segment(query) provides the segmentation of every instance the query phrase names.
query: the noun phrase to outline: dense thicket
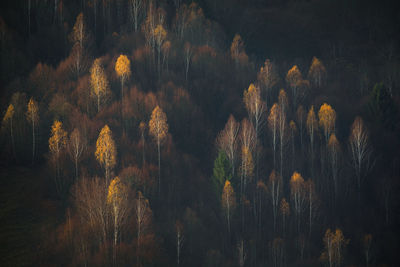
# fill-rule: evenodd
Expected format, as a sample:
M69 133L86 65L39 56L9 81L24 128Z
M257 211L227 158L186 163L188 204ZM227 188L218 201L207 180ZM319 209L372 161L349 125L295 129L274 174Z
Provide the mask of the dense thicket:
M181 0L168 1L146 0L90 1L23 0L0 3L0 106L2 114L0 142L0 200L0 253L4 265L133 266L295 266L396 265L399 246L399 208L400 82L399 17L389 1L274 1L204 0L196 2Z

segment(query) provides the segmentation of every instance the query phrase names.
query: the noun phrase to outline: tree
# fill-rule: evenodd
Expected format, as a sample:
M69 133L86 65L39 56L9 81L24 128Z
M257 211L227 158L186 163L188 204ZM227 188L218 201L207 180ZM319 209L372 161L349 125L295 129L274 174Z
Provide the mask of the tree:
M130 18L133 24L133 25L134 30L136 33L144 16L145 2L144 0L129 0L129 11Z
M180 256L183 245L184 239L183 228L183 224L179 221L177 221L175 225L176 234L176 238L177 244L176 242L177 254L177 266L179 267L180 263Z
M118 77L120 78L121 82L121 105L123 104L124 92L123 94L124 85L125 81L129 79L131 75L131 65L130 61L126 55L121 54L118 58L115 65L115 70Z
M67 139L67 135L66 131L63 130L61 121L55 120L52 126L51 131L51 136L49 139L49 148L52 155L52 157L55 162L56 172L55 180L56 184L56 188L59 193L61 192L63 183L60 180L60 155L64 148L65 148Z
M302 105L299 105L299 106L296 112L296 119L299 130L300 140L301 148L303 151L303 136L304 130L305 116L305 111Z
M277 237L278 238L274 238L273 240L270 244L271 254L272 266L275 267L281 267L285 266L285 243L283 238Z
M161 108L157 105L154 109L152 113L151 118L149 122L149 131L155 140L157 144L158 152L158 171L159 169L158 190L160 194L161 186L161 164L160 149L161 145L164 141L166 138L168 134L168 128L167 119L166 115Z
M311 171L313 177L314 175L314 149L315 135L317 134L318 128L318 124L314 110L314 108L312 105L308 113L306 122L307 126L307 130L310 140L310 144L311 160L310 158L311 164Z
M253 126L250 123L247 119L243 119L241 126L240 138L241 142L241 194L244 194L247 182L248 179L252 177L254 168L253 159L252 154L255 146L255 142L257 142L257 140Z
M279 107L277 103L274 103L270 111L268 118L268 125L271 132L272 143L273 151L273 157L274 169L276 166L276 151L277 139L278 125L279 111Z
M238 137L239 129L240 125L239 124L232 115L230 115L226 124L224 128L219 134L217 137L217 141L216 141L218 149L224 151L226 155L230 161L231 169L231 176L233 177L235 173L236 160L236 156L238 147Z
M292 207L293 207L295 213L295 217L297 222L297 229L299 233L300 231L300 227L301 217L303 212L305 208L306 201L305 186L304 180L300 173L299 173L295 171L292 176L290 182L290 189L291 199L293 203Z
M369 144L369 135L367 130L364 125L363 119L360 117L356 117L351 127L349 141L351 153L352 164L356 174L357 182L357 186L360 198L361 184L362 180L372 167L371 159L370 159L372 151Z
M319 112L318 113L319 120L319 124L323 130L325 138L326 144L328 144L329 138L331 133L334 132L335 128L336 114L335 110L329 105L325 102L320 108Z
M297 65L294 65L288 72L286 76L286 82L289 86L291 88L293 105L294 109L297 105L297 102L299 98L299 93L300 95L299 89L301 88L301 84L303 80L302 74L301 73Z
M340 145L334 133L331 135L329 139L328 146L328 152L329 156L331 173L333 181L334 187L334 201L336 201L338 193L338 179L339 165Z
M255 134L256 140L260 133L261 128L264 122L265 104L261 99L260 93L260 89L252 83L249 87L247 91L245 89L243 99L250 119L252 123L255 130ZM255 144L256 162L255 160L256 166L256 176L258 181L258 158L257 141Z
M86 150L86 141L85 139L80 132L78 128L76 128L71 132L68 144L68 151L74 163L75 167L75 177L77 180L78 176L78 164L84 151Z
M274 64L268 59L266 59L264 64L261 68L257 75L257 80L260 85L261 89L264 93L265 95L265 99L266 107L268 107L268 99L270 98L272 89L279 81L279 76L276 70L276 68Z
M287 97L285 91L282 89L279 94L279 99L278 120L278 131L279 135L280 151L280 174L283 175L283 158L286 144L287 140L287 127L286 114L288 103Z
M161 65L160 61L161 53L161 49L163 44L166 39L167 35L167 33L163 26L160 23L154 30L155 41L157 46L158 58L158 74L160 78L161 72Z
M221 203L224 214L227 220L228 234L230 237L231 223L231 218L233 213L236 206L236 201L235 194L234 190L229 181L230 180L226 180L225 183L223 190L222 195Z
M366 266L368 267L369 265L370 260L371 256L371 252L372 236L371 234L366 234L363 236L362 243L365 256Z
M185 78L186 82L188 78L188 75L191 59L193 53L193 49L189 42L186 42L184 46L184 54L185 72Z
M107 124L101 130L98 138L96 142L96 147L95 156L97 160L105 169L105 176L107 185L110 178L110 172L116 164L116 148L115 143L112 137L112 133Z
M292 119L289 123L290 136L292 148L292 169L294 169L295 165L295 137L297 130L297 128L295 123Z
M287 203L286 198L281 199L280 210L282 217L282 224L283 236L285 236L286 230L286 221L288 217L289 215L290 217L290 206L288 202Z
M91 40L91 36L88 30L85 22L83 13L80 13L77 17L73 28L71 34L70 32L69 38L72 44L72 52L74 63L72 69L76 74L78 79L82 72L86 71L87 67L88 53L88 47Z
M233 39L230 50L231 52L231 58L234 60L237 71L238 70L240 65L243 64L247 63L248 59L248 57L245 51L244 47L244 43L240 35L238 34L236 34Z
M278 213L279 206L279 202L283 188L282 177L273 170L270 175L269 177L268 186L271 198L272 207L273 213L273 217L274 233L276 229L276 221Z
M312 83L314 87L319 88L325 83L326 75L326 71L325 67L321 61L316 57L313 57L311 66L310 67L308 74L308 79L311 80Z
M318 204L318 200L315 189L315 185L313 181L310 178L309 180L305 182L304 187L305 185L305 191L307 200L308 212L309 233L309 236L311 236L313 221L315 218L317 214Z
M117 241L120 234L120 230L121 226L126 218L128 214L128 210L130 206L128 200L128 190L125 184L123 184L119 178L115 177L111 182L108 188L107 202L111 207L111 214L113 218L114 231L113 238L113 260L116 265L116 251Z
M82 226L90 228L94 235L94 239L99 242L99 245L106 244L107 239L109 212L109 208L107 204L107 198L108 194L106 181L97 177L91 178L84 177L76 182L73 188L72 193L75 207Z
M145 166L145 135L146 127L146 123L142 121L141 123L140 121L139 127L141 136L142 146L142 166Z
M238 251L238 262L240 267L244 267L247 256L247 254L245 250L244 244L244 240L242 239L241 239L237 247Z
M12 104L11 103L8 107L6 112L3 118L3 122L2 124L4 128L6 124L9 123L10 133L12 148L13 154L15 158L16 155L15 150L15 146L13 130L13 119L15 111L14 109L14 105Z
M149 230L151 223L152 212L149 205L149 202L143 195L140 191L138 191L134 206L135 210L135 218L137 229L137 251L136 249L137 257L137 266L140 266L140 260L139 256L141 251L141 239L144 234Z
M38 105L36 101L32 98L28 101L26 116L29 123L31 123L32 127L32 165L34 161L35 151L35 127L37 124L39 120L39 114Z
M100 107L101 101L104 101L109 89L109 84L104 70L102 66L101 65L101 59L99 58L94 61L94 62L90 70L90 82L92 91L91 91L93 96L97 99L97 109L98 113L100 111Z
M212 178L213 188L216 194L217 198L219 198L223 189L224 184L226 180L231 180L232 177L230 171L230 165L226 155L224 151L220 150L217 157L214 162L213 174Z
M328 261L330 267L337 266L341 266L343 259L343 251L349 242L350 241L345 239L341 230L340 229L336 229L336 231L332 233L331 229L327 229L327 230L323 239L325 247L325 249L322 254L321 257L322 260Z

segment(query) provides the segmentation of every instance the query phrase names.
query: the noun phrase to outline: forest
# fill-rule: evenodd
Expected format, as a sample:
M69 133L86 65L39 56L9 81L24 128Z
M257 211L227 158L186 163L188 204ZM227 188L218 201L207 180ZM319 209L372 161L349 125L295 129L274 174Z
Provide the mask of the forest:
M400 34L400 14L393 1L351 0L16 0L0 2L0 266L270 266L274 267L295 266L398 266L400 246Z

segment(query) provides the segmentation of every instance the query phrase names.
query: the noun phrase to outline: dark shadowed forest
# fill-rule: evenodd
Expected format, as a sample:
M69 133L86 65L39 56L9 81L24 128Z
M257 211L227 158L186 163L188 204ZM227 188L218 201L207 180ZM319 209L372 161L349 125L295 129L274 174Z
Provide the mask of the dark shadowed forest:
M400 179L400 13L392 1L353 0L60 0L16 0L0 2L0 266L276 266L398 266L400 246Z

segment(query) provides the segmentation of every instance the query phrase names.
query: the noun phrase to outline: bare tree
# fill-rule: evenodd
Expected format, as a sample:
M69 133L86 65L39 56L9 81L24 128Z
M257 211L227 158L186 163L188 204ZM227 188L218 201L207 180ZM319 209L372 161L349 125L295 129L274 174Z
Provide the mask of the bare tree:
M371 169L373 164L371 158L372 150L369 144L369 135L367 130L361 117L356 117L351 127L351 131L349 139L350 148L353 167L354 168L357 180L357 185L359 196L360 199L361 184L366 175Z
M144 197L142 193L139 191L136 198L134 206L135 210L135 218L137 229L137 266L140 266L140 257L139 257L141 250L141 239L144 234L148 229L150 226L152 214L149 204L148 200Z
M185 72L185 78L186 82L188 78L188 75L191 59L193 53L193 49L190 43L188 42L186 42L184 46L184 54Z
M78 176L78 164L84 151L86 150L87 145L86 140L83 135L82 136L79 130L79 129L76 128L71 132L68 144L68 151L74 163L75 169L75 177L77 180Z
M235 172L236 160L237 160L236 156L238 147L238 136L240 124L236 121L232 114L230 115L228 120L224 128L219 134L216 141L218 149L224 151L230 161L231 166L232 170L232 177L234 176Z
M180 256L184 240L183 228L183 224L179 221L177 221L175 225L176 234L176 238L177 260L177 266L179 267L180 263Z
M273 214L273 219L274 233L276 229L276 223L279 207L280 199L283 187L282 182L282 177L273 170L270 175L269 178L268 186L271 199Z

